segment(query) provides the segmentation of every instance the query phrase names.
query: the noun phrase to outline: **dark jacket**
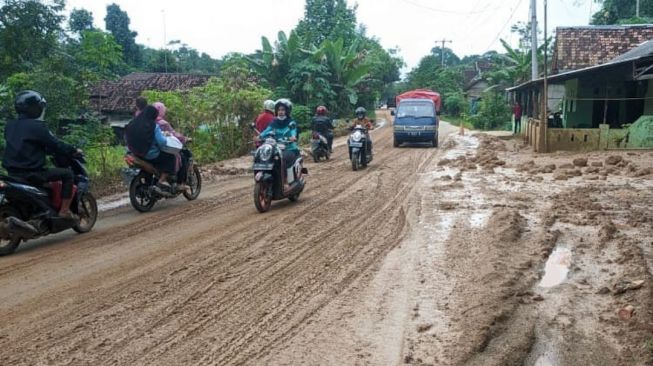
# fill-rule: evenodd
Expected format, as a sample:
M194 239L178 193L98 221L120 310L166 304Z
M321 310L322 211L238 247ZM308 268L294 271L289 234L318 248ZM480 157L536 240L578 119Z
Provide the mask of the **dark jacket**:
M8 121L5 128L5 136L6 145L2 163L3 167L9 171L40 171L46 169L46 154L61 154L67 156L71 156L76 152L76 148L63 142L54 136L49 130L45 122L34 119L21 119Z
M334 127L332 121L329 117L323 116L315 116L312 120L312 127L313 131L315 131L325 136L329 133L329 131L334 129Z

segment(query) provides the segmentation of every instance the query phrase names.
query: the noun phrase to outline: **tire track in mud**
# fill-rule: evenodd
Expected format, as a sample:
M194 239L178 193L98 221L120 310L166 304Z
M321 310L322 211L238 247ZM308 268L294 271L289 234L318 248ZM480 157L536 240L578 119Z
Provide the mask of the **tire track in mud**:
M145 257L136 257L112 271L104 271L59 294L74 299L52 310L33 315L29 326L17 320L12 321L14 334L0 334L0 344L6 350L0 360L30 363L39 360L52 364L75 362L157 363L195 361L205 352L208 363L234 363L245 362L265 355L269 348L296 332L336 294L342 291L395 246L405 224L401 201L411 187L402 170L414 171L432 158L433 154L404 150L387 153L391 134L386 127L375 142L377 153L371 167L361 172L346 171L340 181L319 178L330 175L330 170L340 170L339 161L331 162L327 169L317 165L317 181L311 178L306 194L298 205L276 204L268 215L255 214L250 200L251 185L234 191L228 203L212 198L169 210L165 208L152 215L163 220L157 225L143 227L138 221L120 228L103 239L100 234L87 244L88 253L128 244L130 237L139 232L169 233L171 224L181 226L206 214L216 215L215 222L228 222L233 226L216 228L204 221L189 226L200 230L181 241L186 248L176 253L176 246L162 241L161 248ZM383 207L384 197L351 189L359 185L378 188L392 198ZM345 229L353 225L367 228L365 234L351 239ZM244 321L242 309L263 314ZM101 279L102 275L115 276L110 287ZM141 267L126 274L121 272L142 261ZM279 322L292 317L292 323L280 329ZM31 309L38 310L45 304L36 300ZM63 247L53 247L51 254L63 251ZM26 312L16 312L14 316L26 316ZM19 273L27 266L11 270ZM260 334L268 334L264 340L259 339ZM25 352L25 344L34 353ZM310 310L303 310L308 300ZM20 343L24 346L18 348L10 346Z

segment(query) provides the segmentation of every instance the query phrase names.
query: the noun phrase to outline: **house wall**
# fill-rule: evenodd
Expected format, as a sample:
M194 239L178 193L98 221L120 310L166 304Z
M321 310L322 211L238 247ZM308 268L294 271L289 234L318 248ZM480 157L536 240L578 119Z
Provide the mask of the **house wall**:
M557 151L561 150L566 151L585 151L598 150L600 147L600 136L601 134L599 129L580 129L558 128L548 128L548 141L549 151Z
M647 90L644 111L644 115L653 115L653 79L649 79L651 80L648 80L648 90Z

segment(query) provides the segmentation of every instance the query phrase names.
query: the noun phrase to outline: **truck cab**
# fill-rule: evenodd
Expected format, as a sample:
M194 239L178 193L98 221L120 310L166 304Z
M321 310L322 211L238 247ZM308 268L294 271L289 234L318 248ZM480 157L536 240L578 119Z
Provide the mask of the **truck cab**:
M430 142L433 147L438 147L438 133L439 121L438 114L435 102L431 99L417 98L401 99L393 113L394 117L394 139L393 146L398 147L405 142Z

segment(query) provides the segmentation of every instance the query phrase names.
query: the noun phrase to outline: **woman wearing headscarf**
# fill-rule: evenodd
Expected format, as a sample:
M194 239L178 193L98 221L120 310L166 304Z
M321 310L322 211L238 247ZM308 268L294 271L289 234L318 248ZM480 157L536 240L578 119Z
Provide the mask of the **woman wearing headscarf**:
M148 106L126 126L125 136L129 150L136 156L153 164L159 173L159 187L170 191L171 187L167 180L169 176L176 173L176 156L160 150L166 146L166 139L161 129L156 122L158 112L156 108L152 106Z
M161 102L156 102L152 105L158 110L158 115L156 119L157 124L165 135L171 135L177 138L184 145L192 140L191 139L176 131L169 122L165 120L165 117L167 109L165 105ZM176 168L178 172L177 182L179 185L178 189L185 190L190 188L185 183L187 176L187 172L190 156L190 152L187 150L183 150L178 154L176 155L177 159Z

